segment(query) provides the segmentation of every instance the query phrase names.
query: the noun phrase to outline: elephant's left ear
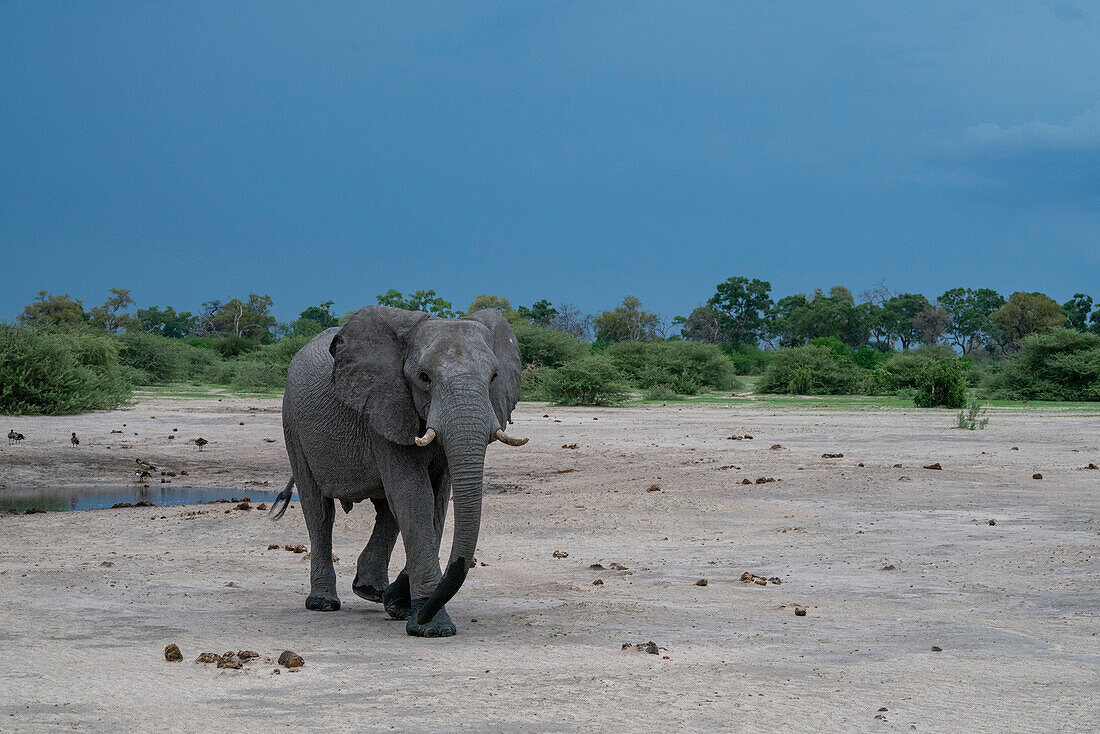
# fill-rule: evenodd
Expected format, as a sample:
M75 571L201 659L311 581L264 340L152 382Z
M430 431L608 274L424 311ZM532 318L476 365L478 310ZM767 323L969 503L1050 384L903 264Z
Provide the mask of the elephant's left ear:
M490 384L490 396L501 427L506 430L510 416L519 399L521 376L521 358L516 336L511 326L500 311L495 309L483 309L463 318L479 321L487 327L490 334L489 345L497 356L499 367L498 378Z

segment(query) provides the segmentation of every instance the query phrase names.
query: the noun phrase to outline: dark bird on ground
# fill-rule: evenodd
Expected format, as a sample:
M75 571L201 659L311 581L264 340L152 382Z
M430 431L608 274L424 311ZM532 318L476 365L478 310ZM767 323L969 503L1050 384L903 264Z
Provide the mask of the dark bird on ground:
M142 469L150 471L156 471L157 467L151 463L144 460L140 458L135 458L135 463Z
M202 451L203 447L209 443L206 439L200 437L193 440L193 441L199 448L200 452Z
M78 446L80 442L74 431L73 433L72 431L70 441L72 446Z
M19 441L24 440L23 434L15 432L14 430L10 430L7 436L10 444L14 443L18 443Z
M140 481L144 480L151 476L150 471L143 469L134 469L134 473L137 480Z

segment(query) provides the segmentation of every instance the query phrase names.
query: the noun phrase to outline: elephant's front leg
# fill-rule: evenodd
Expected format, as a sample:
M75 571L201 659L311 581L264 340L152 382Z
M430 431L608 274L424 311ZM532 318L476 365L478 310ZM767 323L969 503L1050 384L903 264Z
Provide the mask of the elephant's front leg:
M352 587L354 593L361 598L383 604L383 594L389 584L388 569L389 562L398 534L398 526L386 500L382 498L371 500L376 509L376 518L370 539L358 559L356 575Z
M436 495L421 448L389 444L388 451L380 451L379 462L388 503L400 529L406 553L406 567L402 574L407 574L411 597L411 615L406 628L409 635L429 637L450 636L456 634L456 627L443 608L432 619L423 625L416 623L416 613L423 605L439 583L442 576L438 560L440 539L436 527Z

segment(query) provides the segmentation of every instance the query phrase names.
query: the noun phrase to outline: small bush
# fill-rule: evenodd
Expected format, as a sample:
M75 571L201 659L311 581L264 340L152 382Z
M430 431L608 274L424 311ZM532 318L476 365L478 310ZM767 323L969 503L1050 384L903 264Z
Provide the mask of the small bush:
M651 387L644 391L643 396L649 400L672 400L678 397L677 393L667 386L658 384Z
M120 362L126 367L134 370L133 375L142 379L137 384L148 384L201 379L218 357L212 350L195 347L181 340L144 332L128 332L118 338L120 347Z
M517 339L523 365L531 364L541 367L557 367L581 358L589 352L589 346L568 333L524 323L512 324Z
M1028 336L1022 341L1020 351L1009 360L1000 373L992 376L989 381L989 390L993 396L1006 399L1094 401L1100 400L1100 335L1084 332L1064 330L1046 334Z
M119 347L111 337L86 333L70 333L26 327L16 327L0 324L0 414L56 415L73 414L92 410L116 408L128 398L132 388L118 359Z
M590 406L619 404L625 397L625 392L620 382L620 376L618 371L609 359L601 355L590 355L555 368L546 370L542 378L541 391L546 398L558 405L581 405Z
M926 363L917 377L916 392L914 400L916 406L926 408L934 407L963 408L966 403L966 383L962 367L957 359L932 360Z
M985 414L986 412L977 399L971 399L964 410L960 410L957 417L957 427L961 429L972 431L978 429L984 430L989 421L989 417Z
M860 371L851 360L834 358L832 350L828 346L812 345L780 350L772 358L757 389L760 393L787 394L851 394L855 392L860 376Z

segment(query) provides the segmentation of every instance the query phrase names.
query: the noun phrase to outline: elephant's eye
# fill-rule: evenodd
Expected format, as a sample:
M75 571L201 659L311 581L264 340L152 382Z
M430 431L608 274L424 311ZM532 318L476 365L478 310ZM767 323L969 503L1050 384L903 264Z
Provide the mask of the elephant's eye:
M496 380L498 376L498 373L494 372L491 377L491 382Z
M418 376L418 377L423 383L428 384L430 383L430 379L429 375L425 372L421 371Z

